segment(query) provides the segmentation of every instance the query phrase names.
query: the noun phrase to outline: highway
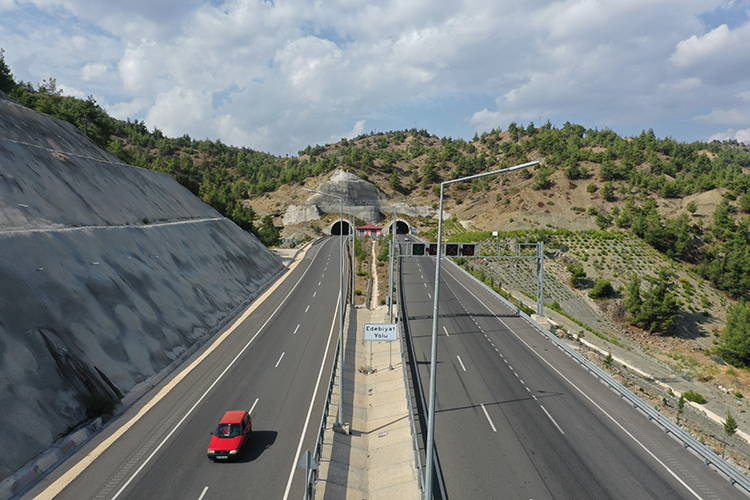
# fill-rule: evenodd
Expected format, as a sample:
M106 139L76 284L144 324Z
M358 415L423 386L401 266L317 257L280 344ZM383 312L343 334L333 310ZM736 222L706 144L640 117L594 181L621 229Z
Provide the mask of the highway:
M580 366L478 284L450 264L444 263L441 272L435 439L448 497L452 500L481 498L544 499L717 499L747 498L728 483ZM401 258L408 315L423 387L427 391L429 381L435 262L430 256Z
M116 498L202 500L225 498L303 498L304 471L295 469L300 457L308 449L314 449L338 336L339 284L339 238L328 238L314 244L303 261L262 302L228 334L216 335L179 368L31 490L22 498L40 498L112 500ZM212 430L226 410L249 409L253 420L253 437L237 463L213 463L205 455Z

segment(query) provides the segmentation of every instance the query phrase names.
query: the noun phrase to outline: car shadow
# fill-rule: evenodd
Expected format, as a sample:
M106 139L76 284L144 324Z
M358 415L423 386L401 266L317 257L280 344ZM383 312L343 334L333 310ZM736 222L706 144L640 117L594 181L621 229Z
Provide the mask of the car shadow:
M242 453L242 454L238 462L251 462L259 458L262 453L274 444L277 437L277 431L262 430L258 431L253 430L250 439Z

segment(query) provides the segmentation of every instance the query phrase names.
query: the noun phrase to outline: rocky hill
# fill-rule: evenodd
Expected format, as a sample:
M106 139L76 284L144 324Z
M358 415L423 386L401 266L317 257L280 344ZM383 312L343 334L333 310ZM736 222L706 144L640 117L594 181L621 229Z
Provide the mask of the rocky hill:
M225 218L168 175L128 165L97 146L72 125L21 106L0 91L0 303L0 372L4 381L0 390L0 450L0 477L7 477L86 419L110 410L118 400L142 386L205 341L282 270L282 262L252 235Z

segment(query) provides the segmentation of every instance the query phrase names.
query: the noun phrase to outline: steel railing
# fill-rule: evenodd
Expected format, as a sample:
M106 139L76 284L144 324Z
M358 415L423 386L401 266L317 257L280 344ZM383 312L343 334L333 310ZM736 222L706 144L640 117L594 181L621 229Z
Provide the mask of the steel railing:
M406 301L404 296L403 287L400 287L400 306L403 317L404 339L409 357L409 363L413 384L412 384L417 394L413 396L417 403L417 409L420 419L422 435L425 442L425 449L429 445L427 442L427 403L425 393L423 389L419 372L416 354L410 330ZM434 457L435 479L434 484L438 486L433 492L433 497L443 500L447 500L447 494L443 478L442 470L437 449L434 449ZM420 479L420 486L421 488L425 479L424 474L431 472L422 469L423 472ZM403 281L401 271L399 274L399 282Z
M317 480L325 431L330 410L330 404L335 385L335 380L339 357L341 354L340 349L341 343L336 342L336 349L334 357L326 396L317 436L313 458L318 467L311 476L306 486L310 498L313 498L313 486ZM348 296L350 285L349 280L345 280L346 291L342 295L341 300L345 300ZM341 319L344 323L347 316L348 305L343 308L344 313ZM339 405L343 404L343 394L339 394ZM347 245L347 254L350 253Z

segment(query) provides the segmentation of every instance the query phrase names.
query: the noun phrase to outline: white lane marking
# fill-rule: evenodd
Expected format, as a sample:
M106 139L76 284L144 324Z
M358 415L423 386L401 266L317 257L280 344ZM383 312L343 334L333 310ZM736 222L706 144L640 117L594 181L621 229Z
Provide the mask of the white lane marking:
M465 286L462 282L457 280L449 271L445 271L492 314L521 342L534 354L538 357L553 370L564 380L574 388L594 406L606 416L647 453L671 475L687 489L692 495L701 500L703 499L684 481L671 469L613 417L600 406L580 388L576 385L536 351L512 329L511 329L503 319L499 317L479 298Z
M464 372L466 372L467 371L460 357L460 356L456 355L458 356L456 356Z
M209 488L207 485L203 490L202 492L198 498L198 500L202 500L204 497Z
M277 286L272 286L239 317L213 344L165 386L132 418L105 440L90 453L35 498L39 500L49 500L55 497L88 467L92 463L135 424L152 408L159 402L180 382L221 344L243 322L276 290ZM153 453L148 457L146 461L117 493L113 500L121 493L176 430L187 417L207 395L214 386L229 368L227 367L201 397L198 401L175 426ZM244 352L276 314L281 309L311 268L314 259L311 260L307 268L288 294L237 356L230 365ZM297 266L303 260L297 260L289 269L284 277L276 282L281 283Z
M259 398L256 398L256 399L249 411L249 412L251 416L259 400Z
M443 326L443 328L445 332L446 336L449 336L449 334L445 326Z
M497 430L485 407L483 404L480 404L489 423L493 431L493 432L497 432Z
M308 312L310 306L309 304L305 310L305 313Z
M285 354L285 352L282 352L281 356L280 357L275 366L276 369L279 365L281 361Z
M431 295L432 294L428 293L428 297L431 299L432 299Z
M427 288L427 284L425 283L423 283L424 287Z
M300 327L300 324L298 324L293 333L294 334L296 334Z
M564 435L565 434L564 432L555 420L543 405L539 405L540 407L545 413L552 422L557 428L560 433Z
M295 456L292 461L292 465L283 499L288 500L291 485L296 471L297 465L300 459L301 450L310 420L313 407L325 366L325 359L326 361L333 337L336 321L336 313L333 317L328 341L318 375L315 387L313 391L305 422ZM341 293L339 292L336 308L338 312L341 299Z
M314 291L313 298L316 297L317 293L317 290L315 293Z
M322 282L320 282L319 281L318 286L320 286Z

